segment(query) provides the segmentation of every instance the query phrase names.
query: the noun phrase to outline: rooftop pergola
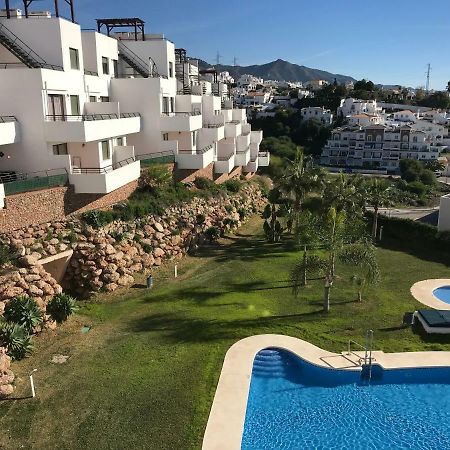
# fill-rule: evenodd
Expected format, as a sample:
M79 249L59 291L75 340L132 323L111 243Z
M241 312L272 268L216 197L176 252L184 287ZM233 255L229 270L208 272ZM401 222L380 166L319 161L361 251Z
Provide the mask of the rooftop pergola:
M63 0L70 8L70 18L72 22L75 22L74 7L73 0ZM28 19L28 7L35 1L40 1L38 0L23 0L24 10L26 19L27 17ZM60 17L59 8L59 0L54 0L54 13L56 17ZM10 11L10 0L5 0L6 17L9 19L11 18Z
M102 32L102 28L106 26L106 33L109 37L112 31L117 28L132 28L134 33L135 41L139 40L138 39L138 35L140 32L143 42L145 39L145 31L144 27L145 23L142 19L138 18L111 18L107 19L97 19L97 29L99 33Z

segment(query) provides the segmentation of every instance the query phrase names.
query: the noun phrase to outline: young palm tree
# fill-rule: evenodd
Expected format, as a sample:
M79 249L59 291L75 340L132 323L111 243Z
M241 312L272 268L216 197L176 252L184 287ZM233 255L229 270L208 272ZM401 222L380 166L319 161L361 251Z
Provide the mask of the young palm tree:
M270 242L277 242L280 240L283 230L283 228L279 219L281 217L285 214L284 202L278 189L274 188L269 192L268 199L268 203L265 208L262 214L262 218L265 219L263 226L263 228L266 238Z
M378 224L378 215L380 207L387 206L391 203L392 199L392 193L390 184L383 180L375 178L369 181L366 185L366 201L369 206L373 207L374 211L372 227L372 240L375 241L376 239Z
M294 160L290 161L284 172L279 184L281 193L289 200L292 205L294 220L294 227L298 226L300 212L302 211L302 205L305 198L311 192L320 188L323 181L323 171L319 168L313 166L311 156L305 156L302 149L298 149Z
M379 280L379 270L376 255L376 249L374 245L369 242L360 242L346 246L339 255L339 259L344 263L355 267L357 272L353 278L358 287L358 301L362 302L362 292L367 284L376 284Z
M348 215L353 214L362 215L364 204L364 190L363 179L360 175L353 176L349 176L341 173L327 183L324 192L324 201L327 206L335 208L337 212L345 211Z

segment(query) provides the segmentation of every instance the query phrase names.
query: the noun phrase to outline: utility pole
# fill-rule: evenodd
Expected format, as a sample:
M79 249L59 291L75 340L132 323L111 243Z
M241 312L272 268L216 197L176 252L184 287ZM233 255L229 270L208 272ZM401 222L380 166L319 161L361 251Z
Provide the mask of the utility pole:
M217 51L216 58L216 65L220 65L220 61L222 57L222 55L220 55L219 51Z
M429 89L430 79L431 66L429 62L427 66L427 71L426 76L427 74L426 83L426 90L427 94L429 93Z

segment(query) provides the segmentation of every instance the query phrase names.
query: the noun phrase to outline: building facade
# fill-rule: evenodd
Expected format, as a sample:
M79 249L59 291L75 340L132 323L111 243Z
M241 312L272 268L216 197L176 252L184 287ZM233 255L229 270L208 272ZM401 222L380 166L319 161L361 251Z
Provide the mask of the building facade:
M333 115L330 110L328 110L322 107L307 107L300 110L302 119L306 121L307 120L314 119L319 121L325 125L331 125L333 121Z

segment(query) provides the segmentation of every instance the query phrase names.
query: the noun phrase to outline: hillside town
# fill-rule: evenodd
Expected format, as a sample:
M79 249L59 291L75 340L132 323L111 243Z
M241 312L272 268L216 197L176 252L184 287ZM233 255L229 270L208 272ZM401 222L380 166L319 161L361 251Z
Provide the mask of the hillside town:
M238 8L210 5L173 1L97 2L69 0L0 0L0 450L32 449L165 450L399 449L450 450L450 80L450 63L435 49L445 42L449 9L447 0L436 0L435 14L425 15L413 1L398 14L385 14L393 5L384 0L377 7L353 0L344 8L337 2L301 4L301 33L298 14L290 13L275 21L280 5L269 1L263 6L270 25L248 28L258 12L250 2L241 2ZM350 51L348 34L342 33L342 24L383 24L383 33L358 33ZM401 52L388 47L400 36L405 40ZM286 11L298 11L298 1L285 0Z

